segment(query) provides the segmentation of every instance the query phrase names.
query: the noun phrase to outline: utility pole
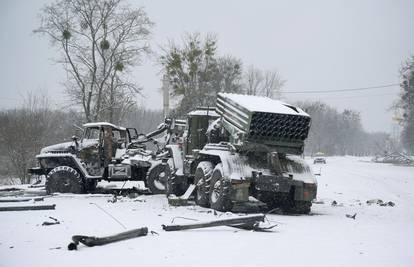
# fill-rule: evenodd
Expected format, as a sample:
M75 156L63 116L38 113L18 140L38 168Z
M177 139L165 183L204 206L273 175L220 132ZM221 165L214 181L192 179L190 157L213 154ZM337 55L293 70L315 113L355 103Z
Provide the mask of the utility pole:
M163 100L163 112L164 118L168 116L169 114L169 104L170 106L169 99L170 84L166 75L164 75L162 81Z

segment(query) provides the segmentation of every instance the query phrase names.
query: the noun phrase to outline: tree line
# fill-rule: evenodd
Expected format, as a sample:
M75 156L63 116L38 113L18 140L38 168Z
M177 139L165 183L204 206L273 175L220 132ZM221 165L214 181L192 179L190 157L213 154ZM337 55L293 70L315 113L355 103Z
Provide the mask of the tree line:
M378 154L382 154L386 151L391 152L396 149L396 144L389 134L379 132L377 133L369 133L364 130L362 126L360 114L353 110L345 110L341 112L323 102L298 102L296 104L306 111L312 117L312 122L305 148L305 153L309 155L313 155L319 151L327 155L342 155L365 156L370 156Z

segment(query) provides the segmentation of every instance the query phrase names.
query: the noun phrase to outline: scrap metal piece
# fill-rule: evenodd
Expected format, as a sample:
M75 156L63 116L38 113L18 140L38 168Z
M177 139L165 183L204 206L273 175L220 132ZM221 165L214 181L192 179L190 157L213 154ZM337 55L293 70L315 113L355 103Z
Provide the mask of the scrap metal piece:
M134 238L142 236L146 236L148 232L148 228L146 227L142 227L144 228L139 228L119 233L119 234L112 235L104 237L85 236L81 235L76 235L72 236L72 242L68 246L68 250L76 250L79 243L81 243L89 247L105 245L111 243L120 241Z
M42 205L24 206L16 206L4 207L0 207L0 211L19 211L36 210L54 210L56 205L54 204L52 205Z
M5 198L1 199L0 197L0 203L15 202L21 202L36 201L34 202L39 201L43 201L44 199L44 197L27 198L23 197L21 198Z
M241 226L238 228L242 228L247 229L243 226L253 225L258 222L264 222L265 216L264 214L259 214L261 215L242 216L234 218L224 219L207 222L201 222L192 224L174 225L162 225L163 230L168 231L176 231L192 229L206 228L210 227L223 226Z

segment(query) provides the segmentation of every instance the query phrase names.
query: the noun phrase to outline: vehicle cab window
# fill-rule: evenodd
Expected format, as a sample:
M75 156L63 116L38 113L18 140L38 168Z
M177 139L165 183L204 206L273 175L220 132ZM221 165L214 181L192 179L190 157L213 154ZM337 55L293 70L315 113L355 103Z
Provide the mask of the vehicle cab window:
M83 139L90 140L99 140L100 129L96 127L97 128L86 128L85 133L83 137Z

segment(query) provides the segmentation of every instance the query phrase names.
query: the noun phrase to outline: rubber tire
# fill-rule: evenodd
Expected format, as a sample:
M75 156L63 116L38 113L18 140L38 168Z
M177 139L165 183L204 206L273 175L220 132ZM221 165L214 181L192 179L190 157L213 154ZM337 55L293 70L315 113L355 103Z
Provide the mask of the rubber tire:
M171 176L171 172L170 168L168 164L159 164L150 170L146 180L146 185L153 194L164 194L166 191L166 186L167 180L169 180ZM162 189L158 183L161 183L163 188ZM164 177L160 177L163 173Z
M196 186L195 201L197 205L204 207L210 207L209 196L210 182L214 167L212 163L208 161L201 161L197 166L195 173L194 183Z
M85 193L85 185L82 177L77 170L71 167L67 166L58 166L53 169L49 172L47 176L45 185L47 194L51 194L56 192L63 193L69 193L80 194Z
M232 210L233 204L231 200L231 186L230 181L224 178L223 172L223 168L222 163L216 165L213 171L210 185L209 196L210 207L216 210L226 212Z

